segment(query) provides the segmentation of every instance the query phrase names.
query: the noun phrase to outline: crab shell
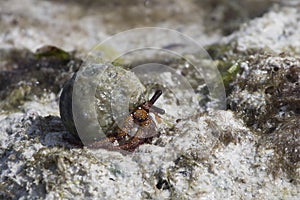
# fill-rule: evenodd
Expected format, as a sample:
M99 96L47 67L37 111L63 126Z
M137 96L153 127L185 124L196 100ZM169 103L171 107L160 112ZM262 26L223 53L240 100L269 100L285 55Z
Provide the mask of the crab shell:
M96 110L97 116L97 121L103 132L109 137L114 134L116 127L115 117L113 113L113 106L115 106L111 100L115 98L120 99L124 99L124 95L130 95L129 108L132 110L144 102L143 95L145 92L145 88L138 78L135 74L122 68L122 67L105 64L99 66L104 68L103 72L97 80L89 80L94 81L97 86L95 96L95 103L90 105L83 104L81 101L75 101L80 103L74 105L74 100L73 89L75 81L77 81L77 74L75 73L71 79L65 83L60 98L60 102L59 106L60 110L60 115L63 123L67 130L74 135L77 140L81 141L85 146L95 142L95 136L90 134L89 132L82 133L78 133L74 120L73 107L83 113L88 113ZM82 85L82 96L86 95L84 87L89 87L90 85L84 82L76 83ZM121 91L118 96L113 96L112 90ZM124 102L124 105L128 104L128 102ZM126 90L126 93L122 92Z

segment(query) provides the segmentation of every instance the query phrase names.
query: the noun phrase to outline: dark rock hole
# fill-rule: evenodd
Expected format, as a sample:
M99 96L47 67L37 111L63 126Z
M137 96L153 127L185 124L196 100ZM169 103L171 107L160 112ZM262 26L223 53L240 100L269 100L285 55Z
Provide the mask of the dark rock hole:
M158 181L158 183L156 185L157 188L161 190L165 190L170 189L171 186L170 185L168 181L164 179L160 178Z

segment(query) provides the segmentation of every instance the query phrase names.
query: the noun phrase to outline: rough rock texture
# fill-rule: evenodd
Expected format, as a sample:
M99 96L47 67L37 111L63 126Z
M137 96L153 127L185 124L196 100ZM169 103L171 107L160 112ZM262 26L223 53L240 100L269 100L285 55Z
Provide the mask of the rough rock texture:
M299 174L300 158L300 143L299 138L300 124L299 126L300 115L299 111L300 107L300 66L299 59L282 54L281 56L261 55L252 56L246 61L241 63L241 73L237 75L236 81L232 84L233 90L229 97L229 103L230 109L237 111L239 116L243 118L246 124L262 136L259 143L259 149L267 148L275 151L272 160L269 164L273 174L277 174L277 170L282 170L287 172L292 182L299 182L300 178Z
M255 55L250 57L247 61L241 63L241 73L237 75L236 82L233 83L233 90L229 98L230 109L237 111L242 114L247 125L252 126L256 129L267 134L273 131L279 123L281 123L299 115L300 105L300 60L296 58L284 55L279 56L263 55Z
M251 49L256 49L263 48L269 51L275 51L276 53L280 53L283 51L287 51L292 54L296 55L300 53L299 45L300 47L299 40L300 37L299 32L300 32L299 23L300 16L299 9L299 1L297 6L291 5L287 7L283 7L275 6L270 12L266 13L263 17L255 19L248 23L241 26L240 30L239 30L223 40L227 42L235 42L236 48L237 50L242 52Z
M132 28L139 27L149 27L156 26L175 29L189 35L197 40L207 44L215 41L222 36L222 31L229 32L236 29L240 23L249 19L260 15L269 8L273 2L269 0L262 1L258 0L246 0L242 2L236 0L228 2L223 0L187 1L183 2L179 0L169 0L162 2L154 0L130 0L120 1L116 0L110 1L75 0L61 1L58 0L52 1L25 0L21 5L18 0L1 2L1 9L0 39L3 47L11 47L35 49L46 44L55 45L67 50L88 50L94 45L105 39L110 35ZM260 8L255 5L259 2Z
M68 53L56 47L50 46L46 46L39 49L34 53L25 49L23 50L1 50L0 57L3 61L0 65L1 69L0 74L0 100L1 98L0 107L2 112L4 111L17 110L27 101L45 97L46 98L51 94L57 94L63 85L71 76L72 72L77 71L81 63L81 60L76 58L70 53Z
M299 51L299 9L294 1L277 1L283 4L268 7L275 1L227 1L223 0L203 1L126 1L44 1L26 0L22 4L14 0L0 2L0 71L1 112L0 117L0 199L7 199L262 199L300 199L299 133L299 59L296 55ZM163 118L161 124L157 123L160 135L150 143L141 146L132 154L123 154L102 149L93 151L84 147L64 126L60 118L58 105L59 91L64 81L72 76L81 61L77 57L111 34L137 26L161 26L175 29L188 34L198 41L205 40L206 45L221 39L214 45L207 47L213 58L219 65L227 89L229 110L219 110L197 113L181 119L169 117ZM159 107L166 107L167 114L175 114L178 107L177 102L168 102L168 98L162 98ZM34 50L45 44L50 44L66 50L78 50L74 54L57 49L54 51ZM197 88L198 95L205 95L205 89ZM180 68L183 75L191 73L186 71L190 68ZM39 84L35 85L34 80L40 79ZM288 53L279 54L282 50Z

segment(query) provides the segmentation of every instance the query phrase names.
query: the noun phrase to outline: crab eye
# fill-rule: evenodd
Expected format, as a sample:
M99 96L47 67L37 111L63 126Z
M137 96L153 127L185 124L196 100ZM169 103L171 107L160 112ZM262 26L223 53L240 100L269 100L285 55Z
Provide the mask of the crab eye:
M143 109L139 108L133 112L133 118L139 122L140 122L144 121L148 119L148 113Z

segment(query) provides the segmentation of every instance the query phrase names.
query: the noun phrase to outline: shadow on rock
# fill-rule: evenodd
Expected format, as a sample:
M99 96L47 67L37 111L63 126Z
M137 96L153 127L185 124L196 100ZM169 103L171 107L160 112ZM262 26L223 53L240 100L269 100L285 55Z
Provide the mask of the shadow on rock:
M48 116L46 117L39 117L35 119L32 123L32 124L26 131L28 135L33 137L34 138L39 138L40 141L42 145L49 147L63 147L68 149L75 148L80 148L84 147L80 140L67 131L62 123L61 119L59 117L55 116Z

